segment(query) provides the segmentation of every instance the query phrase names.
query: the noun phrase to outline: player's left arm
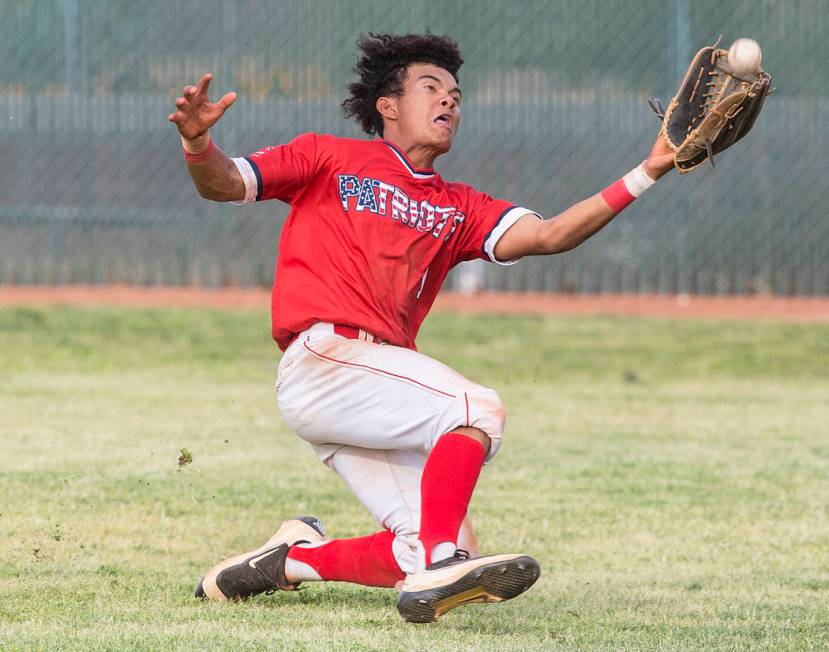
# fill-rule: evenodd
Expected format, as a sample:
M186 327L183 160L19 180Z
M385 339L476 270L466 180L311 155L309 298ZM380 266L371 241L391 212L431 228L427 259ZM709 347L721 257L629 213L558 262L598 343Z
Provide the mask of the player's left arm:
M561 213L548 219L540 219L532 214L527 214L515 222L500 238L494 248L495 257L502 261L512 260L530 255L543 255L559 253L573 249L582 243L609 223L617 214L600 192L571 206ZM659 135L648 157L643 164L644 171L653 181L658 179L674 168L674 153Z

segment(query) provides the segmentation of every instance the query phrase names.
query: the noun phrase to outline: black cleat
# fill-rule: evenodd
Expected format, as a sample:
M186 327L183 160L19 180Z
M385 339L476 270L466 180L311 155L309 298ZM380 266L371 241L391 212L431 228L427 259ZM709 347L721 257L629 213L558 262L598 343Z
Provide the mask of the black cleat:
M407 622L424 623L436 621L441 615L462 604L499 602L516 597L530 588L540 576L540 567L533 558L525 555L508 554L488 556L470 559L465 551L457 550L454 557L431 564L423 571L407 576L401 588L396 608Z
M294 544L304 542L308 543L326 540L324 530L317 518L305 516L292 519L283 522L277 532L261 547L253 551L233 556L214 566L200 581L194 594L197 598L216 601L243 600L258 594L278 590L294 590L298 584L292 585L286 579L284 570L288 549Z

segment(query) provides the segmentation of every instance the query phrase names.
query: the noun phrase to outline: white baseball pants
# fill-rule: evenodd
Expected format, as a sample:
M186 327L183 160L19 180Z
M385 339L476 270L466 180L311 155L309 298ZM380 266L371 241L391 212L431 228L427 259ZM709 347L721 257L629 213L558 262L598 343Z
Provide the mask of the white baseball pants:
M462 426L478 428L490 437L489 461L499 450L505 422L504 406L495 391L475 384L445 365L410 349L372 342L374 337L360 330L358 339L348 339L334 333L332 324L317 323L302 334L287 348L280 363L276 385L279 407L288 425L314 448L321 460L339 474L380 525L395 534L394 554L403 572L411 573L417 569L417 540L420 518L420 479L427 455L440 436ZM475 550L477 546L468 520L461 529L458 546Z

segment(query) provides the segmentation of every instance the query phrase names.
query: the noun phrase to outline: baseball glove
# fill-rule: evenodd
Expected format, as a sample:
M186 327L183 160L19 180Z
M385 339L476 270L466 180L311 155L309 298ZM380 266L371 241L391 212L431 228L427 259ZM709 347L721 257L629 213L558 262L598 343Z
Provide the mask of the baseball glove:
M693 59L677 92L665 111L657 98L649 101L651 108L662 120L661 133L675 153L675 165L680 173L686 173L703 163L707 159L714 165L714 154L723 151L745 136L751 129L763 105L765 97L772 92L771 77L760 67L750 80L737 77L728 67L726 50L718 48L719 40L712 46L701 49Z

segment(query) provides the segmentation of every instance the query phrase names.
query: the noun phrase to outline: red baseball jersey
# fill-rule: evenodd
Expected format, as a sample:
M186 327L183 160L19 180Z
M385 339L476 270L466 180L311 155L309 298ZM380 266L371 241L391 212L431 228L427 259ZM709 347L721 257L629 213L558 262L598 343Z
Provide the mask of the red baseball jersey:
M461 261L482 258L496 262L493 251L497 240L516 220L531 211L491 197L465 184L445 182L434 170L415 169L403 154L389 141L348 139L306 132L287 144L262 149L247 157L233 159L246 184L246 201L281 200L292 206L282 230L272 294L272 335L283 351L295 336L318 321L358 327L389 343L414 349L416 335L449 270Z

